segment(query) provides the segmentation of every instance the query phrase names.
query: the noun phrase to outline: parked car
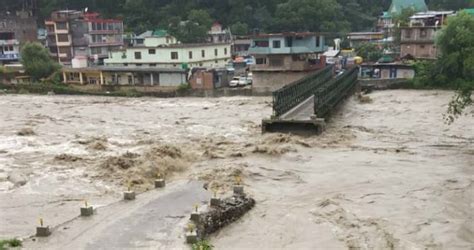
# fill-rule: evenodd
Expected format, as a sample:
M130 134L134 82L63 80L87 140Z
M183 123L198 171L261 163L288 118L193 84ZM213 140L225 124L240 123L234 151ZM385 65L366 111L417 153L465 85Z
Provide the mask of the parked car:
M246 77L241 77L235 76L237 77L233 77L233 79L229 82L229 86L232 87L246 86L246 85L250 84L249 79L248 81Z
M249 85L253 84L253 74L251 71L249 74L248 72L247 78L248 84L251 84Z

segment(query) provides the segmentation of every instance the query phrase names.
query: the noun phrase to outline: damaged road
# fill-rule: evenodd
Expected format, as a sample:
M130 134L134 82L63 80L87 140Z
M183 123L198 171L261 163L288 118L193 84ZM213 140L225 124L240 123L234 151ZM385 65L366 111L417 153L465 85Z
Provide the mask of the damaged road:
M184 236L184 230L194 204L208 203L211 194L202 188L203 183L195 181L189 182L178 181L169 185L164 189L157 189L139 195L135 201L121 201L107 206L95 208L95 214L90 217L78 217L70 221L54 227L51 237L41 238L34 237L24 241L24 248L29 249L124 249L147 248L173 249L185 247Z

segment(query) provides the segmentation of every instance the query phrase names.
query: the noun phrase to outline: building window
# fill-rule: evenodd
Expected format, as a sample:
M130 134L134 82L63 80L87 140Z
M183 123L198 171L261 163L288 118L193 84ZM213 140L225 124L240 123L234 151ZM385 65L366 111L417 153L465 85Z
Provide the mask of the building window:
M171 52L171 59L173 60L177 60L178 58L178 52Z
M320 37L318 36L316 36L316 47L320 47Z
M150 54L156 54L156 50L154 49L149 49L148 52Z
M127 67L128 65L128 63L124 63L123 66Z
M56 25L56 29L59 30L67 30L67 23L65 22L57 22Z
M92 25L92 30L97 30L97 24L93 22L91 23Z
M136 64L136 67L141 67L143 65L141 64Z
M218 60L215 60L215 63L218 64Z
M425 47L425 45L420 45L420 49L424 49Z
M142 59L141 52L136 52L134 53L135 59Z
M277 40L275 41L273 41L273 48L281 48L281 41Z
M192 51L189 51L189 59L192 59L193 58L193 54Z
M261 64L266 64L266 58L257 58L256 60L256 64L263 65Z
M156 64L151 64L148 66L152 67L156 67Z
M256 47L269 47L269 42L267 41L256 41L254 42L255 46Z
M68 42L69 40L68 35L66 34L59 34L58 37L58 42Z
M227 55L227 48L224 48L224 55Z
M214 52L215 56L218 56L218 49L214 49Z
M205 56L205 50L201 50L201 54L204 59Z

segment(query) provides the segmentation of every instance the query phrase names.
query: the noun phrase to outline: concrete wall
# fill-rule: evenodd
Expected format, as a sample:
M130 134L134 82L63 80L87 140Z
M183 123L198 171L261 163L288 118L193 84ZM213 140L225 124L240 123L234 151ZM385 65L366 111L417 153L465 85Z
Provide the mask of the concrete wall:
M390 69L386 68L385 68L381 70L381 79L395 79L393 78L400 79L413 79L415 75L415 73L414 69L396 69L396 77L390 75L391 71Z
M287 37L285 36L277 36L265 38L256 38L252 39L251 46L249 49L249 54L278 54L301 53L307 53L320 52L324 51L325 47L325 40L323 36L306 36L298 39L294 36ZM268 41L269 44L268 47L256 47L255 44L256 41ZM281 45L278 47L274 47L274 42L279 41ZM291 39L291 45L290 47L286 39ZM317 45L317 39L320 42Z
M253 84L252 88L254 92L259 93L269 92L274 91L290 83L300 79L313 72L265 72L257 71L253 73Z
M401 28L401 42L420 41L434 41L436 35L439 28L433 27L416 27L418 28L411 27Z
M405 57L409 54L415 57L415 58L419 58L436 59L437 55L437 49L434 43L426 44L418 44L414 43L412 44L402 44L401 47L401 57Z
M13 14L5 15L1 10L0 17L0 32L13 32L15 35L15 39L23 43L31 41L37 41L37 30L36 17L33 17L25 15L21 15L17 16Z
M189 81L190 84L192 89L205 89L207 90L214 89L213 78L213 72L200 71L195 73L194 73Z

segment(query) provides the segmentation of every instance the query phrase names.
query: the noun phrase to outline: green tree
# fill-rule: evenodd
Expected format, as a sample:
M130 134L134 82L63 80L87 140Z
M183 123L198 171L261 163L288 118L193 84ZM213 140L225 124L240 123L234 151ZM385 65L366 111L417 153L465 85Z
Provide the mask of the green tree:
M366 61L371 62L375 62L383 56L383 49L378 46L378 45L371 43L365 43L358 47L356 50L357 55L361 57Z
M209 14L206 10L191 10L186 21L181 21L180 17L172 17L169 21L169 29L170 33L174 36L180 41L184 43L188 43L205 42L208 37L208 32L212 24L212 19Z
M234 23L236 24L231 25L230 29L233 35L247 35L248 33L248 25L244 23L240 22Z
M323 32L336 31L345 31L349 30L350 24L343 16L342 7L336 0L321 0L317 1L311 0L289 0L288 2L278 5L275 15L274 26L273 30L286 31L319 31Z
M25 72L35 81L38 81L44 78L47 78L60 69L60 65L52 60L49 55L49 51L40 44L38 43L26 43L23 47L21 51L21 62L25 68Z
M472 105L472 91L474 88L474 17L466 13L462 12L456 16L448 18L448 25L443 28L438 36L436 43L440 55L436 62L431 63L429 62L417 63L417 72L415 80L415 84L422 86L430 86L455 89L458 90L450 103L447 113L445 117L448 123L453 122L463 111L467 106Z
M458 89L457 94L450 103L446 117L448 123L453 122L456 117L460 115L467 106L472 105L472 100L471 95L474 88L474 17L466 13L462 12L456 16L448 19L448 24L441 32L437 40L437 45L440 51L441 55L434 70L439 74L433 79L435 83L444 85L448 84Z

